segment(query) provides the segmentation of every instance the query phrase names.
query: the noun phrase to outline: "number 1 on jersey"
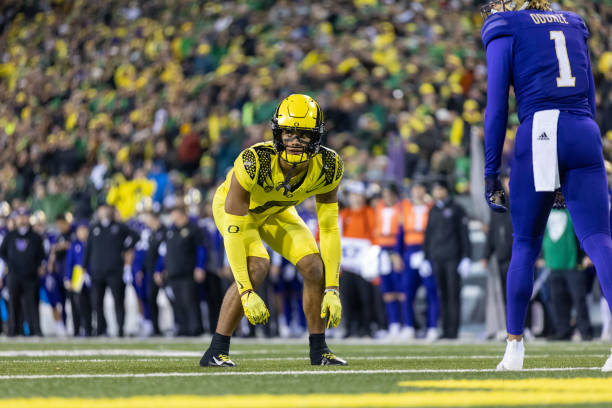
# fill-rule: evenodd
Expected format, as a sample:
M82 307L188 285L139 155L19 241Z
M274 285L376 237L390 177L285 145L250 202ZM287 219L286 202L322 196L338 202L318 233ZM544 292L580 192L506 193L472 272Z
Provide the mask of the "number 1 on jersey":
M576 78L572 76L570 64L566 44L565 34L561 31L550 31L550 39L555 41L555 48L559 66L559 70L560 76L556 78L557 82L557 87L575 87Z

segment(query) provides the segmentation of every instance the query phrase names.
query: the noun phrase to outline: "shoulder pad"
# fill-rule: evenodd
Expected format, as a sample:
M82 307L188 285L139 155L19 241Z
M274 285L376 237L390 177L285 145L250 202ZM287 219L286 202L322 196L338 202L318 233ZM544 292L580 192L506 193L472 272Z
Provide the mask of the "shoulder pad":
M321 177L325 177L325 185L331 184L342 177L343 169L343 163L338 154L334 150L321 146L322 164L322 172Z
M487 18L482 28L481 33L482 40L485 47L485 49L493 39L504 36L513 36L513 31L511 25L509 12L499 12L501 13L496 13Z
M271 144L265 143L261 143L253 146L252 148L255 152L258 158L259 166L259 172L257 180L257 184L263 187L266 182L269 178L271 183L271 173L272 175L271 164L272 156L276 154L276 151Z
M242 154L242 159L245 171L251 179L255 178L257 167L257 161L254 152L250 149L245 149Z

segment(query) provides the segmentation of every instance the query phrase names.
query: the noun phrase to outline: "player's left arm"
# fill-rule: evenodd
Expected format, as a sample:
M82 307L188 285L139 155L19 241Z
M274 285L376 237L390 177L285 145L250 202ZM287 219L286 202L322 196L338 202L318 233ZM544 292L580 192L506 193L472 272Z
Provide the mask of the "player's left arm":
M339 275L341 252L340 232L338 224L338 203L337 194L338 186L326 193L317 195L316 200L317 214L320 232L320 238L321 256L323 261L325 273L325 288L324 295L321 307L321 318L329 316L327 327L335 327L339 324L341 316L341 303L339 297Z

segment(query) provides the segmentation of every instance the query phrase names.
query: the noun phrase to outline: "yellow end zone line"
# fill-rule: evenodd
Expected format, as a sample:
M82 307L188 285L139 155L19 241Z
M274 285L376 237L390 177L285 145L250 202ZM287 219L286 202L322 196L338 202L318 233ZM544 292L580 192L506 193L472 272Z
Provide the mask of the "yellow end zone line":
M191 408L202 407L243 408L282 408L290 406L311 407L344 407L348 408L377 406L382 407L429 407L511 406L534 405L544 404L557 406L596 403L612 403L612 378L588 378L560 379L540 378L517 380L447 380L403 382L399 385L415 388L412 392L390 393L278 395L199 396L189 395L151 396L139 396L123 398L64 398L0 399L2 407L13 408L153 408L180 407Z

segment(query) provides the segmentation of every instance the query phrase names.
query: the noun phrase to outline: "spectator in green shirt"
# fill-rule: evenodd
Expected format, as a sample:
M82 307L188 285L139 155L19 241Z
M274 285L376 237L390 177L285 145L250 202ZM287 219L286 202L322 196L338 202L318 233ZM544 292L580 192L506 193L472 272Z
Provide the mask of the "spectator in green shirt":
M575 326L579 331L583 340L592 340L592 330L586 300L586 281L584 273L576 267L579 254L578 245L569 213L566 209L553 209L550 214L547 225L542 247L544 262L551 272L550 278L551 300L555 330L554 340L571 340ZM576 312L575 324L572 324L572 306Z

